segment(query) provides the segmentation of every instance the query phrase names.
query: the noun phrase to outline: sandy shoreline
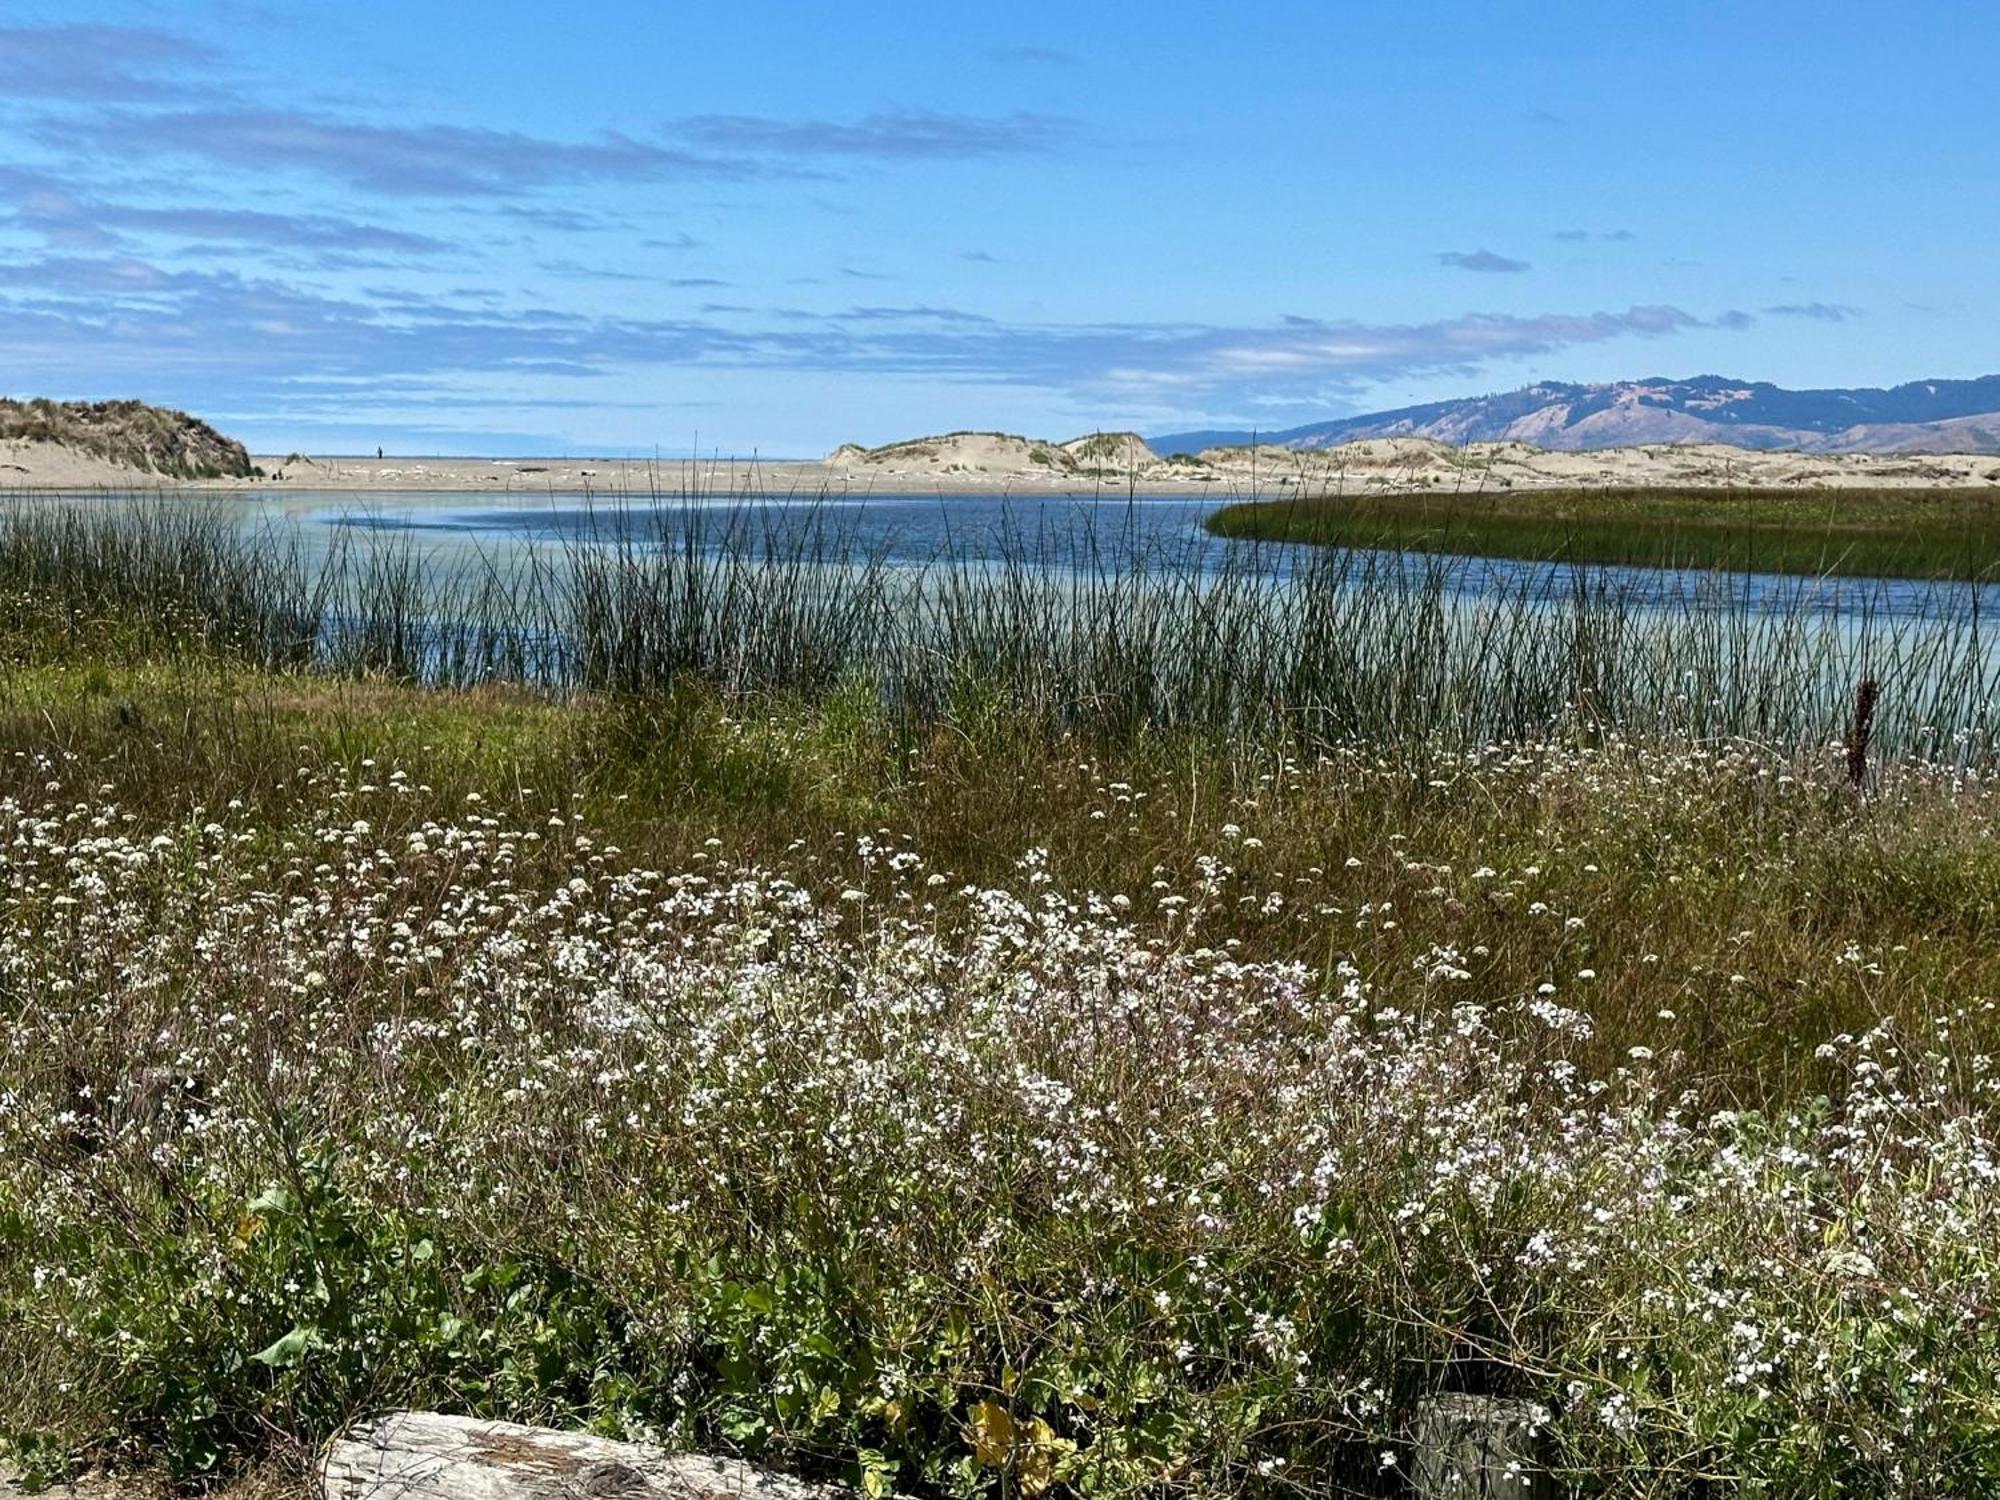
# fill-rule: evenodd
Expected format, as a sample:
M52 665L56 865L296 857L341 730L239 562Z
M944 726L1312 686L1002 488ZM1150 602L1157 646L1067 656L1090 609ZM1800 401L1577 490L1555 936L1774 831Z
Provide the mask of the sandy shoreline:
M166 479L48 444L0 443L0 491L175 489L218 493L303 491L505 493L588 492L635 496L766 496L883 493L1214 496L1221 500L1303 493L1442 493L1562 487L2000 487L2000 457L1989 454L1809 454L1738 449L1718 445L1654 446L1586 451L1544 450L1513 442L1455 448L1418 439L1374 439L1310 453L1272 448L1211 450L1192 463L1140 462L1096 471L1054 471L974 443L934 445L917 458L816 460L556 458L258 456L262 478L190 481Z
M205 482L195 487L207 489L283 489L524 493L593 491L637 495L749 494L768 495L918 491L969 494L1090 492L1093 480L1003 470L970 473L850 467L817 460L722 459L710 461L530 457L486 460L450 457L373 458L321 457L304 465L263 458L256 461L274 477L260 481ZM1217 490L1218 484L1139 479L1135 486L1144 493L1188 495ZM1122 476L1103 480L1100 487L1123 493L1133 481Z

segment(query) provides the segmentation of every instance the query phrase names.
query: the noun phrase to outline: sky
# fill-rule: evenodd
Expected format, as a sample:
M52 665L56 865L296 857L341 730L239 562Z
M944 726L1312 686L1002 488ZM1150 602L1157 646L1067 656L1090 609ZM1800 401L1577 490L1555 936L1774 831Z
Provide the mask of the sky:
M1534 382L1721 374L1797 387L1873 385L2000 372L2000 102L1984 5L1949 3L1437 0L982 4L431 0L11 0L0 16L0 394L138 398L193 410L261 451L803 455L953 428L1003 429L1059 438L1094 430L1283 426Z

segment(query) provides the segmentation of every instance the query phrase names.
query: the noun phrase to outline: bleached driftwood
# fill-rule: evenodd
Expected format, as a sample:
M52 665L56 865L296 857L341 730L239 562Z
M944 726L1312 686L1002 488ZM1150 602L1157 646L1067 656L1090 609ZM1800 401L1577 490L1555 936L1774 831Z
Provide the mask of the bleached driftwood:
M834 1500L848 1493L781 1476L740 1461L671 1454L650 1446L537 1427L406 1410L366 1422L329 1445L319 1473L326 1500Z
M651 1446L550 1429L407 1410L365 1422L328 1446L319 1475L326 1500L852 1500L851 1492L802 1482L737 1460L670 1454ZM1425 1403L1418 1425L1414 1489L1425 1500L1544 1500L1553 1493L1548 1474L1535 1463L1535 1435L1542 1413L1528 1402L1445 1394Z

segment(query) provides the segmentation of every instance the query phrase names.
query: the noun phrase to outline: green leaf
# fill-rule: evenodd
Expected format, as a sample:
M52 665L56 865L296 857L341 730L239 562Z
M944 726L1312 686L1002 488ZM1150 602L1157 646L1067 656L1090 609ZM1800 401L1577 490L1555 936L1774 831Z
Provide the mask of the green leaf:
M767 1430L767 1425L761 1414L752 1409L736 1407L725 1409L718 1424L724 1433L738 1443L753 1444L763 1437Z
M307 1351L318 1343L318 1329L312 1325L298 1325L269 1346L251 1356L255 1360L275 1368L288 1368L298 1363Z
M860 1486L864 1494L875 1500L881 1500L893 1493L898 1465L879 1450L863 1448L858 1450L856 1455L860 1471Z
M247 1205L248 1211L253 1214L281 1215L290 1212L293 1207L292 1197L284 1187L275 1184L268 1187Z

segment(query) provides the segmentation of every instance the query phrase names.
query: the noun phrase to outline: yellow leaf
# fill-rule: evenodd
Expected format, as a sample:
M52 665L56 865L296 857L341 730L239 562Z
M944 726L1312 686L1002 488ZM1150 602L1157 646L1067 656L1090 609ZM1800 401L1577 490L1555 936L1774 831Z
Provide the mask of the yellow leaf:
M1005 1408L989 1398L972 1407L965 1435L977 1461L983 1467L1002 1467L1008 1460L1015 1442L1014 1423Z
M1051 1486L1057 1476L1058 1463L1063 1457L1076 1451L1076 1445L1070 1440L1059 1438L1044 1419L1034 1418L1022 1428L1025 1446L1017 1453L1016 1468L1023 1493L1029 1495L1040 1494Z
M1033 1447L1023 1451L1016 1468L1021 1490L1025 1495L1039 1495L1048 1489L1054 1480L1054 1453L1047 1448Z

